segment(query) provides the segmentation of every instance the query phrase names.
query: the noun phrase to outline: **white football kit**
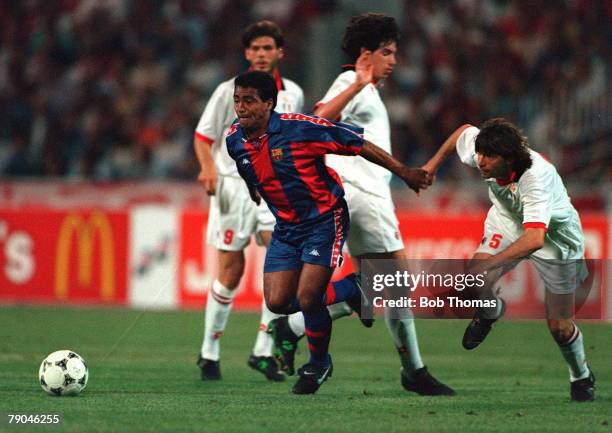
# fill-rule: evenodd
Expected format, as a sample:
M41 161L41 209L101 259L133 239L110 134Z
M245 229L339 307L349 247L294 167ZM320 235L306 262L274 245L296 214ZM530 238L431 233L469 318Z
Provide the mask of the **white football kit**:
M584 259L584 239L579 215L571 203L563 182L553 165L547 161L537 152L529 149L533 165L523 173L517 181L507 183L492 179L485 179L489 189L489 196L493 204L489 211L485 221L484 238L476 252L491 254L496 254L504 250L519 238L524 232L524 228L535 227L547 228L544 246L529 256L544 282L547 290L553 293L571 293L587 275ZM475 150L475 141L480 129L474 127L470 127L463 131L457 142L456 149L462 162L472 167L477 167L477 156Z
M337 172L340 177L345 190L345 198L348 204L351 223L347 244L351 256L358 256L368 253L394 252L404 248L398 221L396 217L389 184L392 175L389 171L358 156L326 155L326 163ZM375 85L371 83L366 86L344 107L338 120L364 128L364 138L391 153L390 130L389 119L386 108ZM317 105L325 104L349 87L355 81L356 73L352 70L340 73L324 97Z
M218 181L215 195L211 197L207 233L207 243L220 250L229 251L240 251L248 245L251 235L264 231L272 231L275 223L274 217L264 202L257 206L251 199L246 185L237 172L235 161L228 155L225 139L228 130L236 116L233 103L234 77L220 84L215 90L209 100L196 128L196 136L212 145L212 154L218 174ZM293 81L282 78L283 88L279 90L275 112L300 112L303 106L304 98L302 89Z

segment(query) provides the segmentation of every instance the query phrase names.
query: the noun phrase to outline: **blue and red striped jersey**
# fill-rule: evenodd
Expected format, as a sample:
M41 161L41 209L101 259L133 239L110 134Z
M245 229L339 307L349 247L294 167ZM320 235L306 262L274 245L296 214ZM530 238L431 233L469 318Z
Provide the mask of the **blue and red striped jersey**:
M229 155L236 161L238 171L245 180L257 189L278 221L297 223L309 221L335 208L344 191L340 179L334 170L326 166L324 159L325 154L356 155L360 154L363 143L363 129L343 123L333 123L322 118L295 113L280 114L272 112L266 133L255 140L246 140L237 119L228 132L226 140Z

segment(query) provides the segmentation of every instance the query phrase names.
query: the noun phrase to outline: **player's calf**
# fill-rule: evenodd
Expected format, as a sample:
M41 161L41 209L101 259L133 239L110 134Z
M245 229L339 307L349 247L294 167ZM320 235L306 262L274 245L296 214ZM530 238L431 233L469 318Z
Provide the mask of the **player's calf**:
M570 372L570 394L573 401L592 401L595 397L595 379L587 363L582 333L571 319L549 319L548 324L551 334L559 346L562 355L565 360Z

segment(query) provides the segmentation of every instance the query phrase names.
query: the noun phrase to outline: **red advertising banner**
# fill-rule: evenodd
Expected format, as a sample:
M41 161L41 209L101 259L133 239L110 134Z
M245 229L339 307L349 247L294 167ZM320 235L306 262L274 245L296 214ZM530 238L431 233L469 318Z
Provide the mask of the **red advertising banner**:
M413 213L397 212L408 258L413 259L432 259L436 258L455 259L470 258L481 240L483 232L483 224L486 214L456 215L426 215ZM181 241L179 259L179 306L202 308L205 304L205 296L216 275L216 257L214 249L205 246L207 215L205 211L190 210L183 212L181 218ZM519 272L506 276L502 282L503 286L507 288L503 295L508 301L508 315L518 317L532 315L534 310L543 309L543 290L540 286L538 277L531 268L524 272ZM259 310L262 290L261 279L265 250L252 244L246 250L246 270L233 305L235 309ZM582 220L586 244L587 258L609 258L608 222L605 215L583 215ZM594 315L593 309L601 309L601 317L605 316L607 302L605 285L601 282L596 287L584 306L584 311ZM345 260L345 265L337 271L336 278L351 272L350 260ZM525 280L517 281L514 274Z
M0 209L0 303L26 302L31 303L62 303L127 305L129 249L130 236L129 209L108 211L95 209L63 210L34 207ZM408 259L454 258L469 258L481 240L484 214L455 215L406 213L398 212ZM176 271L176 278L167 278L176 294L178 306L184 308L204 308L207 293L217 274L216 250L205 245L208 212L200 208L180 210L178 231L174 239L178 253ZM503 294L509 305L508 314L520 316L542 308L543 291L534 270L527 271L504 277L501 283ZM262 298L262 272L265 250L253 242L246 250L246 269L233 305L235 309L259 310ZM581 215L584 229L587 259L606 259L610 257L609 223L605 214ZM595 309L601 309L603 318L610 313L608 293L604 277L596 282L583 308L592 314ZM351 272L350 260L346 260L344 266L338 271L336 278Z
M126 304L128 222L126 212L106 212L99 210L62 211L34 208L13 210L0 210L0 288L0 302L87 303Z
M204 308L206 295L217 275L217 261L216 250L206 245L206 232L208 217L207 211L199 209L185 211L180 215L179 228L180 234L178 279L179 303L182 307ZM233 303L233 308L238 309L259 310L262 299L262 272L265 249L256 245L254 241L245 250L246 261L245 271Z

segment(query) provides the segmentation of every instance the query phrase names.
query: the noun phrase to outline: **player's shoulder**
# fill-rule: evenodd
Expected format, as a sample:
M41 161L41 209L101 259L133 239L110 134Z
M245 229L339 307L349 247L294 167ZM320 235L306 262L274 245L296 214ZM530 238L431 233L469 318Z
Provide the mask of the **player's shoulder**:
M336 81L348 81L353 82L356 76L356 72L352 69L349 69L342 72L337 76Z
M477 137L480 132L479 128L475 126L465 124L467 125L459 135L458 140L469 142L474 142L474 144Z
M226 146L228 153L231 157L235 159L235 156L239 149L242 141L242 136L241 131L239 127L239 120L236 118L229 128L225 136L225 140Z
M283 77L282 79L285 90L286 91L290 93L297 94L303 94L303 89L297 83L290 79Z
M324 104L339 94L351 85L355 80L355 72L351 70L347 70L339 74L332 83L323 97L316 105Z
M226 134L226 138L228 141L233 140L239 139L240 134L239 133L239 120L237 117L232 123L228 130Z
M234 87L234 83L235 77L231 77L231 78L224 81L218 84L213 93L214 94L220 94L224 95L229 94L233 95Z
M331 127L335 125L328 120L321 117L299 113L283 113L279 115L280 124L282 128L288 130L296 128L306 128L314 126L321 127Z
M519 180L519 184L539 183L558 175L556 169L553 164L549 161L541 154L533 149L528 149L531 157L532 163L531 167L526 170Z
M354 82L356 78L356 74L354 70L346 70L339 74L335 79L332 84L330 88L344 88L350 86Z

